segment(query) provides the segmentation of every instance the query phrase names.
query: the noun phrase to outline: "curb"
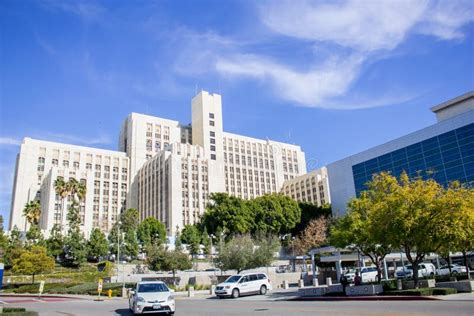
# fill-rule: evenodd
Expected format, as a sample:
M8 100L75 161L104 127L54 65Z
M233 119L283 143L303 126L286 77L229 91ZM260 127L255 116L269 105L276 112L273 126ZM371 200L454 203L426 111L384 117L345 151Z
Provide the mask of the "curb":
M87 299L81 296L69 295L66 296L50 294L42 294L41 296L33 294L20 294L0 293L0 298L4 297L17 298L33 298L37 299L46 298L57 298L72 299L85 300ZM93 297L95 296L91 296L91 298Z
M347 296L343 296L325 297L300 297L288 299L288 301L423 301L428 300L437 301L441 299L430 296L358 296L360 297L355 296L351 297Z

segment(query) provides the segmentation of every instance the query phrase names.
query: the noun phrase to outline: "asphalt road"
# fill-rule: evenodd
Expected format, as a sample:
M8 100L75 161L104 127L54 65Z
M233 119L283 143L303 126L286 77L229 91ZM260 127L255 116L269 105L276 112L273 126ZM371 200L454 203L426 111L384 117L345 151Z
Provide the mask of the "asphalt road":
M322 302L271 301L261 296L255 296L236 299L194 298L184 298L180 297L176 298L177 306L176 315L194 315L198 316L211 315L227 316L242 315L274 316L319 315L362 315L366 316L379 315L397 316L406 315L426 316L430 315L474 315L474 301L368 301L356 302L352 301ZM68 316L79 315L95 316L114 315L132 316L125 300L115 299L98 302L91 300L64 300L42 301L30 300L10 302L9 306L23 306L30 310L38 311L42 315L64 315Z

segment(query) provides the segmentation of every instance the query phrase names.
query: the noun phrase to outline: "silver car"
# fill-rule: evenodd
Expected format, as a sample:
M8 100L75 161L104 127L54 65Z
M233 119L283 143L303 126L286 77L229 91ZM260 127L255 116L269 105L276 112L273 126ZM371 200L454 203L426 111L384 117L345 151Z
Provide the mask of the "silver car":
M174 291L169 289L164 282L158 281L145 281L137 283L134 289L130 291L129 306L134 315L149 313L161 313L171 315L175 314L175 306Z

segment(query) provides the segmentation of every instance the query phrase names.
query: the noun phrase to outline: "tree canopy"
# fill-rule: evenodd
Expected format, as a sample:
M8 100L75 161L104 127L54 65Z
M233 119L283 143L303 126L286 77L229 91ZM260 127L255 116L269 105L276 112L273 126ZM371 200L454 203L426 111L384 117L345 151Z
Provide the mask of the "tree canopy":
M30 249L32 250L24 251L18 258L14 260L12 270L16 273L31 275L33 276L32 283L34 283L34 279L36 274L48 272L52 271L54 268L54 259L48 256L44 247L38 246L34 246Z
M181 241L187 245L189 251L192 256L198 254L200 249L201 235L198 229L195 225L185 225L181 233Z
M152 217L148 217L139 224L137 229L137 233L138 239L145 249L149 244L155 244L159 245L166 242L166 228L163 223L162 223L157 219Z
M91 233L91 234L87 243L87 254L89 258L99 259L99 258L107 255L108 253L108 242L106 238L104 233L99 230L101 229L95 228L94 228Z

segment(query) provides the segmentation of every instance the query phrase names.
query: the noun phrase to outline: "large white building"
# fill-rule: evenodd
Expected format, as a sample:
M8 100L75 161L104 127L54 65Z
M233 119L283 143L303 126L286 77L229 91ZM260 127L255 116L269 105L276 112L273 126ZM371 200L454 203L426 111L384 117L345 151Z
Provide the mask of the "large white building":
M281 192L286 195L297 201L321 206L325 204L329 204L331 200L330 196L328 179L327 168L323 167L312 171L284 182Z
M68 206L72 203L70 199L64 203L55 193L54 182L58 177L62 177L66 181L72 178L86 184L87 190L86 197L80 206L81 228L87 233L93 228L99 228L104 231L108 231L112 227L125 204L129 185L129 160L125 153L99 149L25 138L22 142L17 160L12 199L12 205L10 217L10 230L15 226L22 230L27 230L27 224L22 212L26 203L34 199L40 200L41 208L40 228L48 231L56 224L60 225L64 231L67 227L66 217Z
M266 194L282 192L283 183L306 173L305 155L299 146L275 141L258 139L224 132L221 96L202 91L191 100L191 125L184 125L176 121L131 112L122 125L119 141L119 152L29 139L24 140L18 157L12 204L10 228L15 225L21 229L26 228L22 212L26 203L35 198L40 199L42 207L41 228L48 231L56 223L66 227L66 211L61 209L61 204L55 193L53 183L59 177L74 178L87 184L87 196L81 208L82 228L87 234L93 227L99 227L105 232L109 231L123 208L132 207L139 209L141 220L152 215L165 224L170 236L187 224L195 223L203 212L211 192L225 192L246 199L252 198ZM329 202L329 193L323 193L328 197L324 201ZM322 200L315 199L318 205Z

